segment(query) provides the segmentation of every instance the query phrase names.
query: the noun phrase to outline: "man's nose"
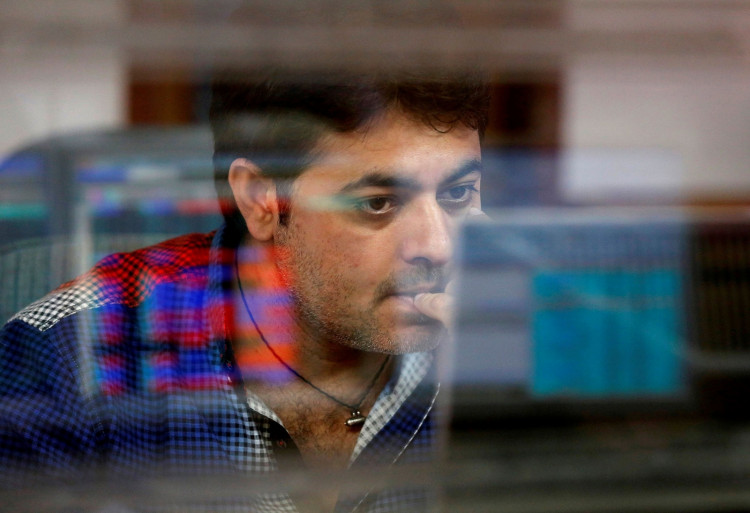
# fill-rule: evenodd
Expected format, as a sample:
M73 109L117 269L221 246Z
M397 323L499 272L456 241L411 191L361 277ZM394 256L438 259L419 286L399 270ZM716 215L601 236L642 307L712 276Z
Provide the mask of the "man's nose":
M420 198L414 200L405 220L406 227L402 244L402 256L405 261L416 264L428 263L434 266L445 266L452 257L454 228L452 219L434 198Z

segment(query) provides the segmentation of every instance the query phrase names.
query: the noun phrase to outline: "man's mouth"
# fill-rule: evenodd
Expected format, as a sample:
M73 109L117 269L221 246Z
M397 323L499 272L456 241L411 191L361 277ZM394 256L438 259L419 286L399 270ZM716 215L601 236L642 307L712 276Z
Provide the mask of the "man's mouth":
M448 274L445 269L420 269L409 273L390 277L378 286L376 290L376 297L382 300L390 298L398 298L407 299L413 302L414 297L419 294L426 293L444 293L448 280Z
M431 288L418 289L409 291L397 292L393 295L406 296L413 298L420 294L427 293L436 294L445 292L445 289L442 287L429 287Z
M393 295L404 296L410 296L414 297L418 294L430 293L431 294L437 294L445 291L445 284L434 282L429 283L411 284L407 286L401 287L396 286L390 293Z
M395 290L391 291L388 295L393 296L398 296L409 297L413 299L416 295L424 293L442 293L445 291L445 287L440 284L427 284L419 286L414 287L414 286L404 290Z

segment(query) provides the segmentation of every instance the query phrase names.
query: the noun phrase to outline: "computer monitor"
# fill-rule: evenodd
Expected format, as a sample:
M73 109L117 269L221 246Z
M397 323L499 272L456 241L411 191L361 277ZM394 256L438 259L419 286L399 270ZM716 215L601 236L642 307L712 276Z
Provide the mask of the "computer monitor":
M689 276L690 220L684 212L574 209L519 209L493 212L491 221L472 221L463 227L458 247L459 276L455 343L446 357L454 390L454 407L459 414L508 415L613 413L668 408L684 409L692 404L689 367L690 331L687 316L691 286Z

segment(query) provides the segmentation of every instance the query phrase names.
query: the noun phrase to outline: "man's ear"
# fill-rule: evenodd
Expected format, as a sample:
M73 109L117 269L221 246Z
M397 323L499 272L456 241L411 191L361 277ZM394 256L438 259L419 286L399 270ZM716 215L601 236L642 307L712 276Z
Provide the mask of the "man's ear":
M260 168L247 159L239 158L232 162L228 176L228 181L239 209L245 221L250 234L259 241L269 241L272 237L279 218L276 184L269 178L262 175Z

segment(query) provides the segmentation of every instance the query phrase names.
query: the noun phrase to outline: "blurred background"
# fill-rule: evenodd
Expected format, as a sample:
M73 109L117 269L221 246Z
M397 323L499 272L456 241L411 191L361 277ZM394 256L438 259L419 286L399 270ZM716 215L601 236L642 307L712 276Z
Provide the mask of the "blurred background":
M434 471L443 486L445 511L643 511L750 512L750 431L747 424L750 377L750 2L743 0L458 0L447 2L462 18L462 27L398 20L430 3L425 0L382 2L394 12L392 24L370 14L369 3L350 0L0 0L0 313L3 319L108 253L142 246L175 234L216 229L220 221L211 176L211 139L206 125L211 71L214 66L279 64L296 68L395 66L483 66L493 80L490 122L484 142L483 202L496 222L470 228L462 240L465 301L459 310L458 335L446 372L455 377L446 464ZM251 6L251 17L227 19L239 3Z

